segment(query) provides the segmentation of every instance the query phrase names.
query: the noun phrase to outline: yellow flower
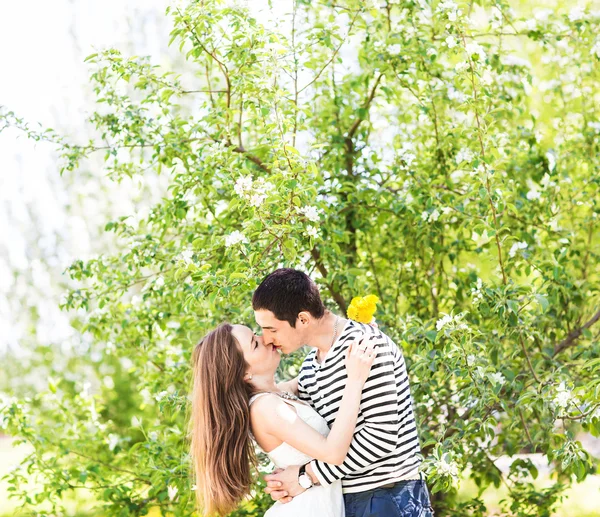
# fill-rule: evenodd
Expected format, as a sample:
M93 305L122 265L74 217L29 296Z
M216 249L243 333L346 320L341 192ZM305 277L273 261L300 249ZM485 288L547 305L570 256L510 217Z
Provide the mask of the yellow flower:
M373 316L376 310L376 304L380 301L378 297L374 295L368 295L364 297L354 297L351 302L350 306L348 307L347 314L348 318L363 323L369 323L373 320Z

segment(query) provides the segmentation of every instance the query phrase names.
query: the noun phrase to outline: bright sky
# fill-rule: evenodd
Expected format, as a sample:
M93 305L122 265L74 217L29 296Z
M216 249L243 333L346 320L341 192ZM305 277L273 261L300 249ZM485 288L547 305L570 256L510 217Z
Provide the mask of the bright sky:
M82 60L96 49L114 46L126 53L150 54L157 63L163 63L167 48L169 23L164 14L167 0L51 0L21 0L17 2L3 2L0 20L0 104L34 125L39 122L75 139L84 134L85 113L91 111L91 93L87 85L87 68ZM23 314L34 308L40 316L37 335L50 342L72 335L66 316L58 310L61 273L73 258L91 253L90 234L97 223L93 216L104 211L98 200L91 199L85 213L69 215L68 209L89 190L97 187L97 181L83 182L81 177L60 178L51 145L31 142L15 130L0 133L0 352L7 346L15 346L25 330Z
M103 176L100 165L60 176L52 144L31 142L17 130L7 130L0 134L0 354L9 347L16 350L19 342L27 333L32 311L37 317L35 343L61 343L67 348L81 338L70 327L67 315L59 310L58 305L64 289L62 272L76 258L85 258L104 249L100 230L111 216L135 213L134 197L143 188L138 180L113 185ZM126 55L150 55L153 63L168 65L178 49L167 47L171 22L164 12L169 0L21 0L3 3L0 19L0 106L12 111L35 128L38 121L44 128L51 127L75 142L86 142L85 116L94 110L93 95L87 83L88 69L83 58L99 49L110 47L118 48ZM250 3L252 10L265 22L270 18L281 19L284 12L289 10L290 2L279 0L270 9L268 0L256 0Z

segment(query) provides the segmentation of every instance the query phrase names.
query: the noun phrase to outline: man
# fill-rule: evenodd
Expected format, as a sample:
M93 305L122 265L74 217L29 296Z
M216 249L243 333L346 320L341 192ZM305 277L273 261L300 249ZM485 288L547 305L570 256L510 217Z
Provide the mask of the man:
M360 337L374 342L377 355L368 379L364 385L355 433L346 458L340 466L315 460L303 466L293 466L265 477L268 484L266 491L276 500L287 502L315 484L327 485L338 479L342 480L347 517L427 517L433 514L426 485L418 470L421 460L419 444L406 369L402 353L392 340L376 328L339 317L325 309L316 286L305 273L291 269L278 269L266 277L254 293L252 302L256 321L262 329L265 343L280 347L283 353L291 353L306 344L313 348L304 361L298 378L288 384L287 388L297 392L300 399L309 403L332 426L337 414L345 381L345 353L350 342Z

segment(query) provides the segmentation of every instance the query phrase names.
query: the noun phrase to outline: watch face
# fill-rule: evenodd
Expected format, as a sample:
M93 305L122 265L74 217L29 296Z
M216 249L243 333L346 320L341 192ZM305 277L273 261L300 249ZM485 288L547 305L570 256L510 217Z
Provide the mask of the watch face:
M311 487L312 485L312 481L308 475L306 474L301 474L303 475L299 476L298 481L301 487L307 489Z

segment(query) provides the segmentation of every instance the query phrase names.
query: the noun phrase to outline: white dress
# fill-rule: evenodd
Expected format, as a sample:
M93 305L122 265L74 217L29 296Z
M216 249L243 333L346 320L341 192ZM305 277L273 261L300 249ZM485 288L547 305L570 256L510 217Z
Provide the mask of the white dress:
M314 486L296 497L291 502L284 504L277 502L265 513L263 517L305 517L309 516L330 517L345 517L345 512L341 481L337 480L329 486ZM266 453L275 466L279 468L285 468L292 465L303 465L314 459L284 442L270 452ZM302 420L324 436L328 435L330 430L325 420L311 407L301 402L284 400L296 409L298 415ZM260 393L250 398L250 404L259 397L268 393Z

